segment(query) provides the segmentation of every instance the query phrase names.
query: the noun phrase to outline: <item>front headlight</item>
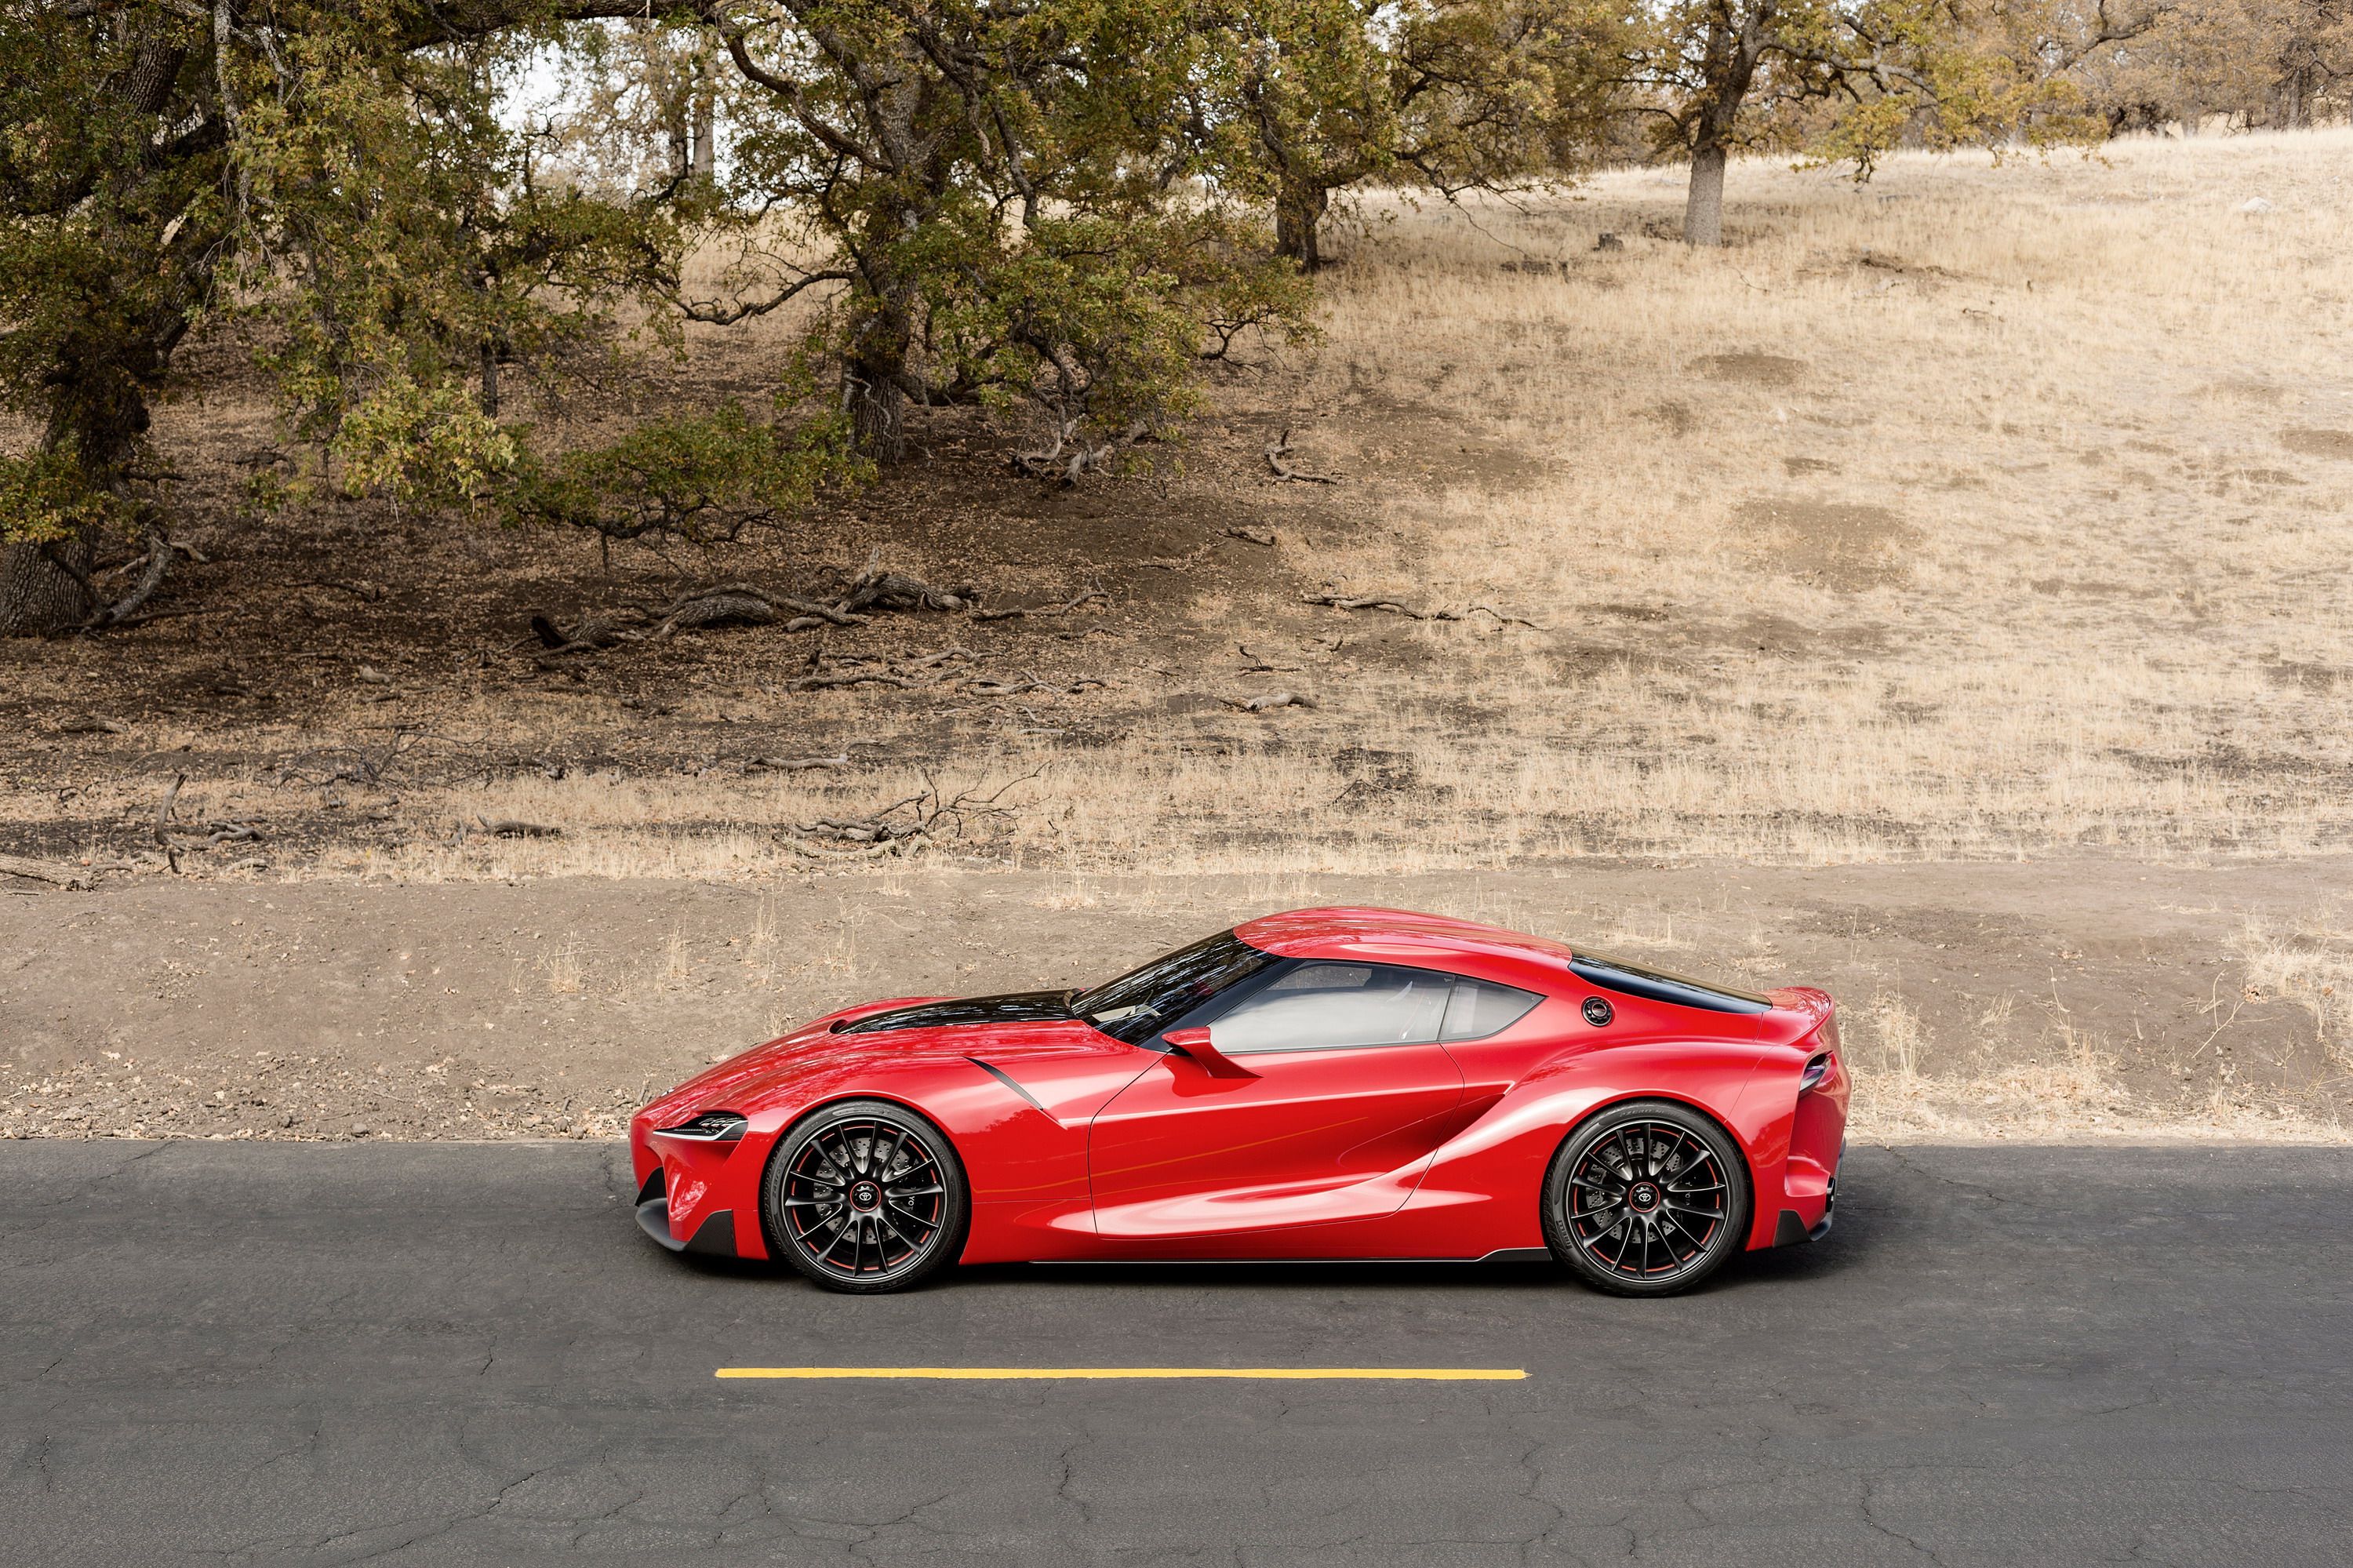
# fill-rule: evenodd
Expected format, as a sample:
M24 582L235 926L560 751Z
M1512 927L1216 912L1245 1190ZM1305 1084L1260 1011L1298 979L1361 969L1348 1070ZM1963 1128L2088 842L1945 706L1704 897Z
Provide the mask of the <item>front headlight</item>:
M704 1113L676 1126L656 1129L663 1135L681 1139L717 1142L739 1141L747 1128L747 1118L727 1110Z

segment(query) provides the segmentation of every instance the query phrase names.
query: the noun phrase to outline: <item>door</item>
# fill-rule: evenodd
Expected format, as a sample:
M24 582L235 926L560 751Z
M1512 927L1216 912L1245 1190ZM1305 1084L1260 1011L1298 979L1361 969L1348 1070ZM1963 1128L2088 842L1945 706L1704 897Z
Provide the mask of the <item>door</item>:
M1184 1054L1165 1055L1106 1104L1090 1128L1090 1172L1099 1234L1132 1238L1199 1236L1383 1215L1403 1206L1435 1146L1450 1133L1462 1093L1462 1076L1438 1041L1454 977L1395 966L1312 960L1287 966L1239 998L1219 998L1208 1023L1212 1044L1231 1067L1217 1069Z

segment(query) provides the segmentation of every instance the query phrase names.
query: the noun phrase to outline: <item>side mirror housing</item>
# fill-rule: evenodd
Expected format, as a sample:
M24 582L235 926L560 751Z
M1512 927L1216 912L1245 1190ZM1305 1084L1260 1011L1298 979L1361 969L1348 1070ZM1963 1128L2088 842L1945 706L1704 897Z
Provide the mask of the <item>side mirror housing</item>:
M1168 1031L1161 1036L1162 1042L1175 1053L1194 1060L1207 1075L1219 1077L1249 1078L1257 1076L1219 1051L1212 1043L1210 1029L1206 1026Z

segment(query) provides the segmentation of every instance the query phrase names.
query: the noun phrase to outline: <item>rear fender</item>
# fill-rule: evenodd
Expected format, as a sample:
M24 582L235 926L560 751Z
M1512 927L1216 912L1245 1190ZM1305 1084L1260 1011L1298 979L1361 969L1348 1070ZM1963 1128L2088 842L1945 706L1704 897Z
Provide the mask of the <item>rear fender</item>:
M1688 1106L1725 1126L1741 1150L1754 1185L1757 1175L1752 1140L1759 1128L1748 1088L1763 1054L1749 1042L1663 1041L1567 1053L1523 1078L1439 1151L1404 1214L1437 1245L1427 1255L1480 1255L1495 1251L1545 1246L1541 1223L1542 1183L1553 1156L1575 1127L1609 1105L1642 1098L1670 1099Z

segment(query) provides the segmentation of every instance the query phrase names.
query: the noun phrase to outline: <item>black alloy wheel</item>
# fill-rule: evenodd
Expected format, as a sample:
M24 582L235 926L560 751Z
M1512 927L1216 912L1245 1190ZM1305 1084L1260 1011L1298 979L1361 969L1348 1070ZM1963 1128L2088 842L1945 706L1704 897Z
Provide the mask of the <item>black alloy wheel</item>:
M771 1249L819 1286L848 1293L877 1293L907 1287L954 1259L961 1250L969 1210L968 1188L960 1162L945 1136L925 1118L892 1103L867 1100L826 1107L790 1129L770 1159L763 1192L763 1219Z
M1555 1155L1544 1191L1544 1231L1554 1255L1598 1288L1621 1295L1658 1296L1688 1289L1741 1247L1749 1224L1751 1199L1746 1166L1728 1135L1710 1120L1675 1103L1652 1100L1611 1107L1577 1128Z

